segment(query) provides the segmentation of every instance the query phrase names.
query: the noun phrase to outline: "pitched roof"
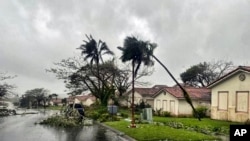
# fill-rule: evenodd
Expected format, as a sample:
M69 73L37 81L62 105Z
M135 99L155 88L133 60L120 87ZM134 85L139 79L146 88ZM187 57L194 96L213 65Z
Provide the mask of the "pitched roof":
M245 72L250 73L250 66L238 66L237 68L231 71L218 79L208 85L207 88L211 88L216 85L225 80L238 73L239 72Z
M168 87L165 85L155 85L151 88L143 88L135 87L135 92L136 92L142 95L143 96L152 96L157 92L163 88ZM130 90L125 94L129 94L132 90L132 89Z
M185 87L185 89L188 93L191 99L208 100L212 99L211 98L211 90L206 88L201 88L189 87ZM178 99L184 99L183 93L179 87L177 86L173 86L175 87L167 87L156 93L155 93L154 97L155 97L161 93L163 91L167 92Z
M62 103L62 99L58 98L53 98L50 100L54 103Z
M154 85L152 88L160 89L162 88L169 87L166 85Z
M96 100L96 99L93 95L89 94L87 95L83 95L71 96L67 99L70 101L73 101L74 98L78 99L80 101L86 101L87 99Z

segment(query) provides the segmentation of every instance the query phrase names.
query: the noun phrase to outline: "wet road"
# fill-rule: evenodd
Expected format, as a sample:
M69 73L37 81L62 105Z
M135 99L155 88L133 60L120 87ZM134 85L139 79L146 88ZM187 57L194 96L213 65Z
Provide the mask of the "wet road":
M37 114L31 114L19 115L4 117L0 117L0 141L121 141L124 139L120 139L116 134L105 128L98 126L99 125L88 126L80 128L71 128L67 129L63 128L57 128L44 125L35 124L35 123L44 119L48 116L52 114L54 114L50 112L40 112Z

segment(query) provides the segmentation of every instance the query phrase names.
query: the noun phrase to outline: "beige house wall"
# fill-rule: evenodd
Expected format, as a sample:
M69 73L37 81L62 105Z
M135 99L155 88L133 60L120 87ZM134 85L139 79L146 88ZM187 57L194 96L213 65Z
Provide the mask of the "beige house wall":
M250 91L250 75L249 73L241 72L243 73L238 73L234 75L220 83L212 87L212 93L211 114L211 118L214 119L225 120L243 122L250 118L250 103L249 105L250 99L249 93ZM237 111L237 105L241 104L243 107L243 109L248 109L245 111L247 112ZM244 81L239 80L239 75L241 74L245 74L246 77ZM227 105L225 109L220 109L218 104L223 105ZM246 107L244 107L245 104L242 105L242 103L238 101L243 101L247 103ZM224 96L220 96L220 93L224 94ZM243 100L241 96L244 96ZM219 99L220 97L224 99Z
M93 100L89 98L90 99L88 99L82 103L84 104L82 105L89 106L95 102L94 100L93 102Z

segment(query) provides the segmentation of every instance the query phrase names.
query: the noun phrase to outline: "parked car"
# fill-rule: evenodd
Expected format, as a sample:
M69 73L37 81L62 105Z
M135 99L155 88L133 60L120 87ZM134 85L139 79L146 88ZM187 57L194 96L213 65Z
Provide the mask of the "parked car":
M74 109L76 109L81 116L81 117L85 116L84 109L83 105L78 103L74 103L76 104L70 104L68 105L69 109L67 110L72 110L73 109L73 105L74 105Z
M14 115L16 114L16 113L15 109L5 106L0 106L0 116Z

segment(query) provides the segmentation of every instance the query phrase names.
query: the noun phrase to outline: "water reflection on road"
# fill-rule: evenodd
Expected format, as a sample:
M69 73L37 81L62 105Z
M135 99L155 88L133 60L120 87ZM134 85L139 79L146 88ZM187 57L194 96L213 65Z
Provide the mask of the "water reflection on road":
M116 136L116 134L104 128L97 125L83 127L81 128L57 128L43 125L35 124L35 123L44 119L49 115L54 114L51 112L46 111L48 112L40 112L37 114L29 114L12 116L4 117L0 117L0 140L3 141L120 141L121 139Z

